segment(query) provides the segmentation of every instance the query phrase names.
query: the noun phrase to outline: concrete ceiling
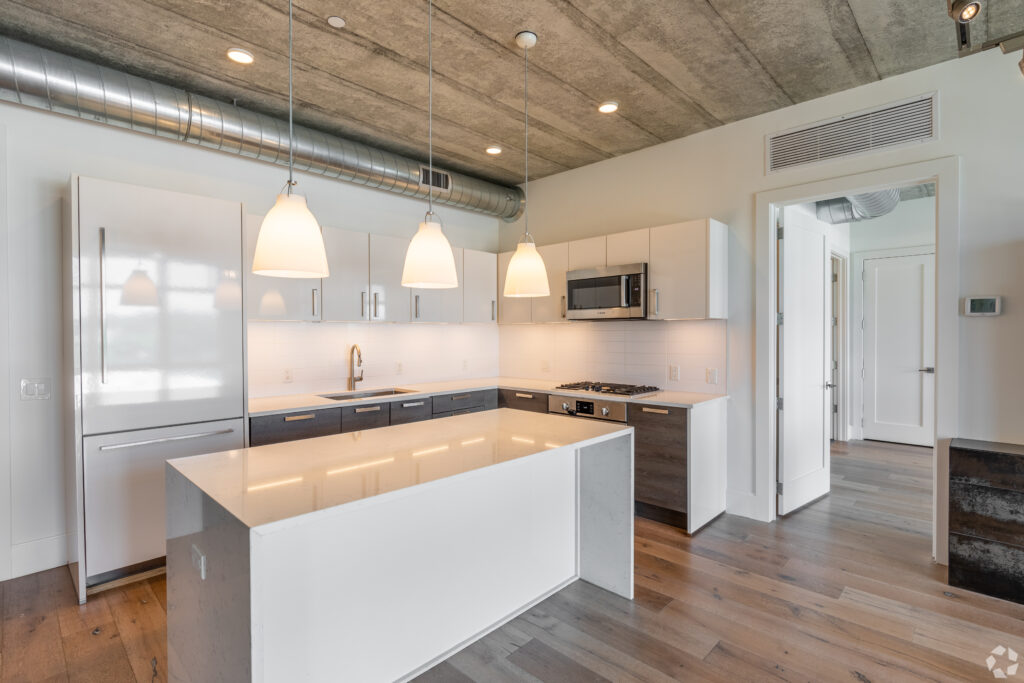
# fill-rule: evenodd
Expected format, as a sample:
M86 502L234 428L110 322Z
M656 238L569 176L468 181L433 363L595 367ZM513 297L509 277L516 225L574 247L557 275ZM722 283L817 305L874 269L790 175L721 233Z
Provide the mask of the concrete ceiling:
M954 29L941 0L525 0L435 0L435 156L439 165L501 182L516 183L522 180L522 54L512 40L518 30L533 29L541 38L530 54L531 175L542 177L956 57ZM275 115L286 115L287 1L258 0L3 0L0 4L0 31L14 37ZM426 1L407 0L295 0L296 120L310 126L423 159L427 155ZM972 26L974 43L1024 30L1024 0L988 0L983 15ZM253 51L256 62L247 68L226 60L224 51L234 45ZM622 103L618 114L599 115L595 105L609 98ZM330 28L324 18L336 14L348 21L345 29ZM496 158L483 153L489 143L499 143L505 152Z

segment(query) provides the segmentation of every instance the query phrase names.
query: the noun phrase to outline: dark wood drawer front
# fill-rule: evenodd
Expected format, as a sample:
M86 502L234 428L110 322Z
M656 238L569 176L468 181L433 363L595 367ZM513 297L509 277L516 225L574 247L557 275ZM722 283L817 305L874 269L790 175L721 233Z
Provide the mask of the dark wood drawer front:
M950 489L949 531L1024 547L1024 493L1002 489L951 482Z
M298 413L264 416L250 418L250 446L256 446L341 433L342 408L331 408Z
M433 397L433 414L464 410L481 407L485 409L495 409L498 403L497 390L480 390L441 395Z
M434 413L432 417L436 419L479 412L494 409L483 406L477 406L477 407L451 411L440 413Z
M499 390L498 403L498 407L503 408L509 408L540 413L548 413L548 394L535 392L510 390L503 389Z
M950 585L1024 604L1024 548L995 541L954 534L949 534L949 565L948 580Z
M388 426L390 422L390 403L380 403L378 404L367 404L342 408L341 427L341 432L346 433Z
M628 424L635 428L634 442L635 456L635 501L683 513L687 511L687 420L686 409L666 406L645 406L633 404L628 406Z
M982 442L954 440L950 450L950 481L984 486L988 486L1024 492L1024 454L1021 453L1022 447L1008 444L989 444L994 450L987 451L971 446L958 448L957 443L968 445Z
M424 420L431 419L432 415L432 401L430 397L423 397L421 398L392 402L390 413L390 425L404 424Z

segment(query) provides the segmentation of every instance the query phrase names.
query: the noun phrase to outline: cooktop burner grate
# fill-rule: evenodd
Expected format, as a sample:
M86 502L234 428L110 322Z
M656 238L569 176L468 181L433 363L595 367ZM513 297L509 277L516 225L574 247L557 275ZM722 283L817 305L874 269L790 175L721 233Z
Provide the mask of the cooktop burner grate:
M615 383L607 383L591 381L584 381L559 385L558 389L577 391L588 391L600 393L634 397L651 394L661 391L659 387L647 385L638 385Z

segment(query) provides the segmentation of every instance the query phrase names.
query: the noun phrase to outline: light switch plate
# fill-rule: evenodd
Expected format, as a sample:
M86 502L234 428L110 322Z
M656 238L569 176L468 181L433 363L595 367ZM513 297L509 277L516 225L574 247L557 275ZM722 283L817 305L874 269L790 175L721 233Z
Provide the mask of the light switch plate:
M30 379L22 379L20 383L20 396L21 400L46 400L50 399L52 382L51 378L38 378Z
M291 383L293 380L293 374L291 369L285 369L283 372L283 376L282 381L285 383Z
M669 381L679 381L679 365L669 365Z
M718 368L706 368L706 384L718 385Z

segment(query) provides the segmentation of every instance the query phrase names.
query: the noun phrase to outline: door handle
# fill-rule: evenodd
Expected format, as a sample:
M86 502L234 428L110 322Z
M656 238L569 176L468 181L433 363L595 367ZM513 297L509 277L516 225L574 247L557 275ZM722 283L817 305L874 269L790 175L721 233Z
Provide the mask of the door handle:
M101 375L100 380L103 384L107 383L107 341L106 318L106 286L105 267L106 245L106 227L99 227L99 306L100 328L100 353Z
M919 374L920 373L933 374L935 373L935 368L933 367L926 367L918 369Z
M361 413L378 412L382 409L380 405L373 406L365 407L355 409L355 413Z
M179 441L195 439L232 433L235 429L229 428L225 429L212 431L195 434L168 437L116 444L104 445L99 447L100 451L114 450Z

